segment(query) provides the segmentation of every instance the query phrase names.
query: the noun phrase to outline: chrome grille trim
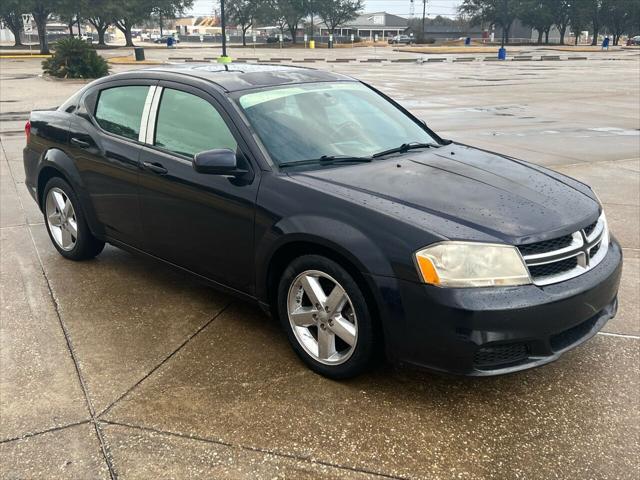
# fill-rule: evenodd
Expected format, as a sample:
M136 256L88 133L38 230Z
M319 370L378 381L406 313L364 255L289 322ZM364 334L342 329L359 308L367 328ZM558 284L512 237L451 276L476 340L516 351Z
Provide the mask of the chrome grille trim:
M557 274L542 276L531 276L533 283L539 286L549 285L567 280L578 276L593 268L603 260L608 250L609 242L609 234L606 219L603 212L599 218L596 226L588 237L584 229L572 233L572 241L569 246L556 250L539 254L523 255L523 259L528 268L536 266L548 265L575 257L577 257L577 267ZM596 252L592 254L595 247L599 247Z

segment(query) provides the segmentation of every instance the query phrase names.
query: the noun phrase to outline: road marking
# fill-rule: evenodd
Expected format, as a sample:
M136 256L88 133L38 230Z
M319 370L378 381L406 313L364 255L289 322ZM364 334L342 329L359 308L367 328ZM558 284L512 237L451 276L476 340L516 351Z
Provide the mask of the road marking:
M640 340L640 336L636 335L626 334L613 333L607 332L598 332L598 335L608 336L615 337L624 338L628 338L638 340Z

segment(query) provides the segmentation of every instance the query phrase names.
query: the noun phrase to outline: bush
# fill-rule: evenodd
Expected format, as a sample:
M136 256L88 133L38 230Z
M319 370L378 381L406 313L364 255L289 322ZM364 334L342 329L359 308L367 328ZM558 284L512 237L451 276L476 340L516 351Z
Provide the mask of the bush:
M415 43L418 44L433 44L436 42L435 38L431 37L422 38L418 37Z
M55 50L52 57L42 62L43 71L49 75L61 78L97 78L105 76L109 73L109 67L104 58L99 55L90 45L81 39L73 38L65 38L56 42Z

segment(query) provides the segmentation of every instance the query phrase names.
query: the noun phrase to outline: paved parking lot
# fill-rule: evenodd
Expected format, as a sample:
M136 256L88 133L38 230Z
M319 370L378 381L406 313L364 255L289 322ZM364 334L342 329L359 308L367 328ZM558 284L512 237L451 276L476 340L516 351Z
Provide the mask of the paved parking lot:
M314 66L357 75L399 100L445 137L518 156L591 183L604 203L611 227L624 248L625 260L619 314L596 337L552 365L500 378L459 378L387 366L351 381L334 382L313 374L297 360L275 322L254 307L221 294L170 268L110 247L92 262L72 263L61 258L50 243L39 211L25 189L22 164L23 126L30 109L56 106L83 83L39 78L39 60L0 60L0 259L1 263L0 398L0 478L539 478L639 478L640 472L640 57L637 51L622 51L578 61L488 62L420 64L318 64ZM163 59L170 54L158 49L147 56Z

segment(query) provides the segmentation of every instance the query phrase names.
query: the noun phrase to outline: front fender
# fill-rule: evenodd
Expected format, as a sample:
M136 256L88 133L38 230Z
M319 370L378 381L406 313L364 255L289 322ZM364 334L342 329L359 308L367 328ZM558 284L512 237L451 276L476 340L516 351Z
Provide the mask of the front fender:
M309 243L332 250L349 261L361 272L366 275L394 276L393 269L386 257L376 244L361 231L351 225L335 219L316 215L306 215L302 214L282 219L276 223L260 238L256 240L256 292L259 299L266 300L269 266L276 253L290 245L300 242Z

